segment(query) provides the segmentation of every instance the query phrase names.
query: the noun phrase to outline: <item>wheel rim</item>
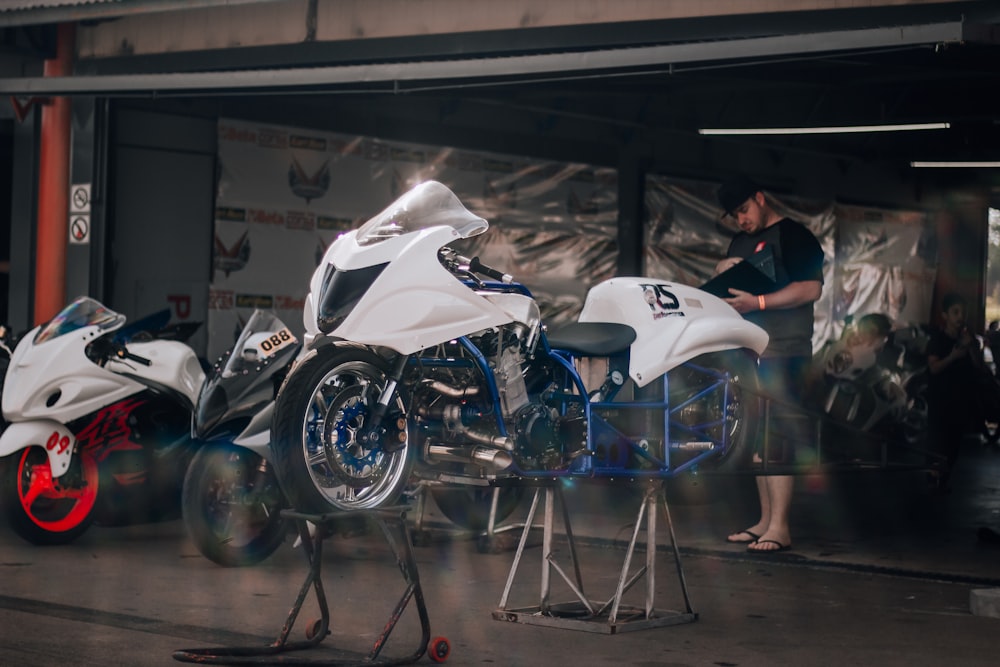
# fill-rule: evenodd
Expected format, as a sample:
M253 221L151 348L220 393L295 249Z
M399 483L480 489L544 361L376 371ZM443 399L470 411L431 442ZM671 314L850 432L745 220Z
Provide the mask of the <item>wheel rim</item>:
M88 518L96 502L99 480L97 461L85 450L79 458L81 484L77 486L68 486L53 478L48 456L36 447L25 450L18 461L17 493L20 504L26 516L37 526L51 533L62 533L76 528Z
M401 430L389 429L394 446L391 453L384 450L383 441L364 441L362 436L373 409L378 403L383 377L379 369L370 364L358 361L345 363L328 372L312 391L303 429L303 451L309 475L315 486L329 504L344 509L372 508L385 504L399 487L400 477L405 474L407 439L405 427ZM389 413L403 414L403 406L398 396ZM395 422L400 416L387 416L382 423Z
M230 548L242 548L250 545L264 533L270 525L280 520L277 506L267 489L250 488L254 462L236 452L230 452L227 458L227 465L219 466L214 472L211 482L207 485L204 500L205 515L209 528L222 544Z
M689 428L694 433L726 447L723 457L730 451L742 428L744 419L743 379L738 370L731 373L726 382L726 371L717 369L683 367L685 373L671 376L671 396L670 400L672 420Z

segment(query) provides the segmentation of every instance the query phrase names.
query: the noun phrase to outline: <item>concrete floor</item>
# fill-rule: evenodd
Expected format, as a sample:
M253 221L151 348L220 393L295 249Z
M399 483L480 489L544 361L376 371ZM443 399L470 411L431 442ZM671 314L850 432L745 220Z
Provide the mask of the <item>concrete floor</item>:
M1000 527L1000 450L969 444L952 481L952 493L929 493L921 476L907 473L801 478L793 511L794 550L777 555L751 555L722 538L752 521L754 498L745 492L747 480L726 479L727 498L703 505L669 505L695 622L612 634L493 620L515 553L480 553L473 538L436 530L414 552L433 634L449 638L451 665L907 665L997 665L999 618L970 614L971 591L1000 588L1000 547L977 543L975 530L981 525ZM172 665L177 649L265 645L276 638L307 570L305 555L289 543L261 565L236 569L219 568L199 555L177 521L120 528L94 527L74 544L53 548L34 548L0 527L0 665ZM405 587L400 571L380 534L326 541L323 578L333 614L332 635L308 656L332 659L369 652ZM639 504L635 491L584 483L565 491L587 598L603 601L613 596ZM665 524L659 521L654 604L663 616L685 607ZM534 607L540 603L541 547L525 549L507 608ZM420 624L412 601L378 657L406 657L422 647ZM318 612L310 597L290 637L297 640ZM572 601L570 589L553 572L551 602ZM553 555L569 574L567 542L557 537ZM644 605L643 582L627 594L625 604ZM632 571L645 557L639 552Z

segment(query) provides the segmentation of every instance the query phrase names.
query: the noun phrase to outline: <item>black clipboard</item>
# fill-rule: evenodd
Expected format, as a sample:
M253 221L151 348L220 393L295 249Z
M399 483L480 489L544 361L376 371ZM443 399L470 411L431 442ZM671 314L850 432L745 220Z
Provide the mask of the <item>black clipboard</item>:
M766 245L746 259L749 263L763 273L767 277L773 281L776 281L775 261L772 249L770 245Z
M735 288L755 295L766 294L776 291L776 282L756 267L748 260L744 260L714 277L702 285L700 289L722 298L730 298L734 295L729 293L729 288Z

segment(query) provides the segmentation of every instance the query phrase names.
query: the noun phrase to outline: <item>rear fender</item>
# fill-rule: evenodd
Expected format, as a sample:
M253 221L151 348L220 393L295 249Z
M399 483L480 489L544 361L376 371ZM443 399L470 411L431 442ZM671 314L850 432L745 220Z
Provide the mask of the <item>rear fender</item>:
M53 477L58 478L67 471L76 445L76 439L73 433L63 424L50 420L35 420L26 422L16 422L8 425L0 437L0 457L6 457L20 450L33 446L44 447L47 453Z

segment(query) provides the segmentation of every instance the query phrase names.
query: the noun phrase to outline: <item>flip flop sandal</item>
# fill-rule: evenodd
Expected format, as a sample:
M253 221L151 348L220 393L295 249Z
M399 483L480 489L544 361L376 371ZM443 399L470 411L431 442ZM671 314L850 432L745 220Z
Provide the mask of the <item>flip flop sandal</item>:
M741 535L746 535L753 539L734 539L731 537L727 537L727 542L731 543L740 544L750 544L756 542L760 539L760 536L748 530L742 530L734 534L738 536Z

